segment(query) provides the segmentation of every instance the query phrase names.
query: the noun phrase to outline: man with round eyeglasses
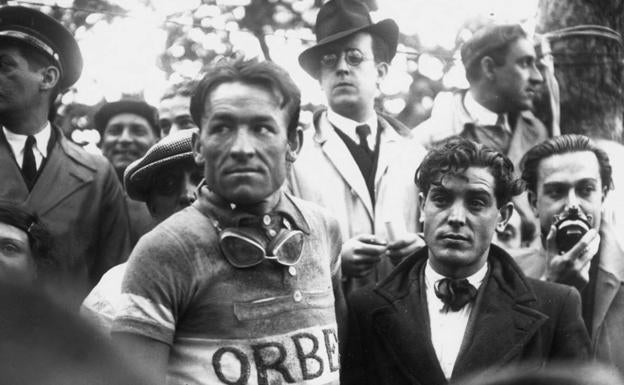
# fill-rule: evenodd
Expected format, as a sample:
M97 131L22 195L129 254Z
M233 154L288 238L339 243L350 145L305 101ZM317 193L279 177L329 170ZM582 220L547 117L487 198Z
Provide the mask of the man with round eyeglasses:
M282 190L289 169L297 158L302 137L298 124L300 92L288 74L274 63L240 59L221 61L210 67L191 98L191 115L201 130L193 136L193 154L196 164L203 165L204 179L197 190L197 200L189 207L173 215L141 239L130 257L122 288L122 305L113 323L112 336L148 372L154 374L153 383L184 384L339 384L338 328L337 313L343 307L339 259L341 239L338 223L318 206L293 197Z
M374 283L385 277L402 258L424 245L424 241L416 234L419 228L417 200L418 192L411 179L425 153L422 146L414 142L409 129L395 119L375 109L375 99L380 85L388 71L388 66L395 54L398 40L398 27L393 20L387 19L373 24L367 8L362 2L350 0L332 0L323 5L318 14L315 29L317 44L306 50L299 57L299 62L306 72L319 81L327 100L327 109L314 114L314 128L306 131L300 156L290 176L290 187L295 195L327 208L338 218L345 242L340 253L345 292Z

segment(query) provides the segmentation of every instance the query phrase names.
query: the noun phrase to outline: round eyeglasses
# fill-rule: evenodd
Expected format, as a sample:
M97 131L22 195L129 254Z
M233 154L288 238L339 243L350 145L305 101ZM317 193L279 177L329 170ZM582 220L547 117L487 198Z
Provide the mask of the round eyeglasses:
M363 53L359 49L351 48L343 51L346 63L353 67L359 66L362 62L373 59L365 57ZM332 52L321 55L320 61L321 67L328 69L333 69L337 64L340 57L341 53Z

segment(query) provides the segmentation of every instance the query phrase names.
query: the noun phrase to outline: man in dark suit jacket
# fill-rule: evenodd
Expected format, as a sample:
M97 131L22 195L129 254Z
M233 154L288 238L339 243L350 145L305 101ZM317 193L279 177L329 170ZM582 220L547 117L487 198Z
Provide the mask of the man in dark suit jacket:
M0 12L0 137L0 199L24 204L39 216L54 237L55 251L61 264L62 273L59 280L69 305L76 308L90 289L109 268L125 260L129 252L128 219L121 186L112 167L104 157L89 154L66 139L60 130L48 122L48 113L57 94L70 86L80 77L82 60L78 46L71 33L54 19L33 9L22 7L1 7Z
M343 357L343 384L443 384L469 373L486 369L494 370L512 364L523 364L537 368L552 360L586 358L590 342L581 317L580 296L576 290L560 285L527 278L504 250L490 243L496 228L505 226L513 210L512 197L520 193L522 184L515 178L511 161L502 154L463 138L452 138L428 154L417 172L416 181L420 189L421 211L424 218L424 236L427 247L406 258L389 276L374 288L357 291L350 298L349 330Z

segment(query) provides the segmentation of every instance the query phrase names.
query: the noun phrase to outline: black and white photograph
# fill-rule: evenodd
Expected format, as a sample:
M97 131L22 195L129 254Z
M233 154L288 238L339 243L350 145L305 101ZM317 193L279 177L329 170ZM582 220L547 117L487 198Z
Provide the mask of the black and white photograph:
M624 385L624 194L624 0L0 0L0 384L24 385Z

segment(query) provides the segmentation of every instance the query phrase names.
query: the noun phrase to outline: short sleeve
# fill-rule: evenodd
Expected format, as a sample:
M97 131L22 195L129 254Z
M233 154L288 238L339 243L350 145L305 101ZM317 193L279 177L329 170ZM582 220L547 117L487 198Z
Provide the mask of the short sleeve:
M129 259L126 273L122 283L119 309L113 323L112 332L124 332L139 335L157 340L172 346L177 321L189 300L192 285L195 280L193 276L193 266L191 255L177 236L170 229L161 225L141 238L131 255Z

